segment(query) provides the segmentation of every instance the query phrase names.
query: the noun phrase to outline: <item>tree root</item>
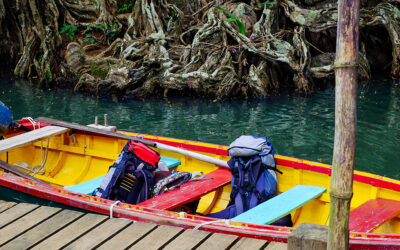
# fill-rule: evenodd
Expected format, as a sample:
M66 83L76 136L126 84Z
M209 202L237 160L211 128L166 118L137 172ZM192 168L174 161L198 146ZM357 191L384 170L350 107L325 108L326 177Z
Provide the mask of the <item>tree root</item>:
M172 94L192 93L196 95L220 99L233 98L261 98L278 92L280 88L289 86L298 93L311 94L318 79L329 79L333 77L334 67L335 30L337 15L336 5L317 0L303 0L303 5L298 4L299 1L285 0L267 4L252 0L247 3L232 1L198 1L137 0L132 11L116 15L119 7L116 0L85 1L71 0L24 1L20 0L12 2L0 0L0 29L2 36L1 45L19 53L0 51L0 54L11 53L15 76L21 77L39 76L40 82L51 84L56 79L79 78L74 90L100 95L115 94L122 96L144 96L157 95L166 97ZM398 0L386 0L373 7L364 7L361 11L361 27L385 27L392 45L391 75L400 78L400 14ZM367 58L370 48L361 40L358 75L360 79L367 79L371 76L370 65ZM76 34L60 34L60 25L76 27ZM219 6L233 14L217 10L214 6ZM311 2L316 3L315 7L307 7ZM103 27L91 31L92 27Z

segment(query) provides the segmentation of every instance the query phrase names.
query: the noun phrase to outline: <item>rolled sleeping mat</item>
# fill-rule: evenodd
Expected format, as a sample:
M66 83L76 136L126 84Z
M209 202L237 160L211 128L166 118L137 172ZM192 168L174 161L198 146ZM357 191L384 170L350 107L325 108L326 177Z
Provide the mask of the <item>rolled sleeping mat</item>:
M11 123L13 119L13 117L12 113L4 103L0 101L0 136L1 136L5 135L8 131L9 126Z

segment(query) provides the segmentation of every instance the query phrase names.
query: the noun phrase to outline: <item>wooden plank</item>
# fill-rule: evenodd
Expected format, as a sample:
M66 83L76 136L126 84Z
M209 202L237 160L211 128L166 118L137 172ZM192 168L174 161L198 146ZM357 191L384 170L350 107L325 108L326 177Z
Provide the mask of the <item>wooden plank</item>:
M100 250L117 249L125 249L129 247L141 239L147 234L157 227L157 225L148 223L140 222L134 222L134 223L130 225L122 231L120 232L112 238L104 243L98 248L96 248Z
M197 248L195 249L200 250L219 249L229 249L239 238L238 236L226 234L214 233L207 239ZM250 249L252 248L247 248Z
M113 218L106 221L95 228L89 232L67 246L63 249L91 249L96 247L100 245L118 233L127 226L133 222L131 220L123 219Z
M384 223L399 215L400 213L400 201L379 198L369 200L358 207L354 209L350 212L349 225L349 230L359 232L370 232Z
M35 209L39 207L38 205L24 203L20 203L16 205L0 214L0 219L1 217L0 224L0 228L2 228L10 223L15 220L25 215Z
M226 169L218 169L205 175L204 178L213 178L202 180L189 182L184 184L178 189L172 190L145 201L138 204L140 206L151 208L164 209L172 209L189 202L197 199L231 182L231 173Z
M182 250L193 249L197 246L211 234L205 231L204 231L189 229L187 229L181 234L166 246L162 249L167 250Z
M60 208L56 208L52 207L43 206L22 217L10 224L0 229L0 246L13 239L31 228L40 223L61 210Z
M182 228L162 225L157 228L144 238L138 242L129 249L133 249L142 250L144 249L149 250L153 250L159 249L164 246L182 232L183 230Z
M264 249L264 247L269 243L266 241L257 239L249 238L242 238L231 248L229 249L233 250L237 250L258 249Z
M310 201L315 198L319 196L326 191L326 188L308 185L297 185L291 189L274 197L239 215L231 219L233 221L250 223L259 224L268 224L273 222L285 216L294 210L302 206Z
M68 128L61 127L55 126L47 126L42 128L38 129L8 138L0 141L0 153L6 152L11 150L31 143L38 140L57 135L62 134L68 131Z
M16 205L18 203L12 202L11 202L0 200L0 213L1 213L10 208Z
M287 250L288 244L279 242L270 242L266 248L264 249L267 250Z
M107 219L108 217L103 215L93 214L89 213L80 218L58 232L40 243L32 248L35 249L47 250L50 249L60 249L98 225Z
M33 228L16 238L4 245L4 248L11 249L23 249L31 247L47 237L70 223L79 217L85 215L81 212L70 210L64 210L59 213Z

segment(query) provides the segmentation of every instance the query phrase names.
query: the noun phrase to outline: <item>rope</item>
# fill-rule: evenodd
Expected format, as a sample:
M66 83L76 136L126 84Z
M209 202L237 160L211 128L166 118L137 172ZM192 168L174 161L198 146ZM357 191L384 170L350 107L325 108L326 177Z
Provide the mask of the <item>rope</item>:
M36 124L32 117L24 117L20 120L24 120L25 119L29 121L33 126L33 130L37 129L36 128ZM40 128L40 122L38 125L39 127L37 128Z
M197 230L203 226L211 224L223 222L227 225L230 225L230 220L224 219L220 220L210 221L199 224L195 227L194 226L194 230Z
M119 203L121 202L118 200L117 201L113 203L110 207L110 215L109 216L111 220L113 217L113 207Z
M41 143L41 164L38 164L34 166L29 166L29 164L25 162L22 162L14 163L14 165L20 168L27 170L29 175L30 174L33 173L32 176L36 175L37 174L43 175L45 172L45 166L47 159L49 144L49 139L51 138L47 138L47 143L44 158L43 160L43 149L42 140Z

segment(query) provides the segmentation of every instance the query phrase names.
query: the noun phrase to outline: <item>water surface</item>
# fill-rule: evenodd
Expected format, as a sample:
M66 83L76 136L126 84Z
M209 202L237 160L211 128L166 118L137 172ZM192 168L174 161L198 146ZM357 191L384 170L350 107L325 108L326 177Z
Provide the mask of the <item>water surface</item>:
M334 130L334 89L329 89L315 93L311 97L285 96L276 97L261 101L236 101L216 102L200 99L130 100L102 99L75 93L71 90L40 89L24 81L0 81L0 100L10 107L16 120L26 116L35 117L43 116L83 124L92 124L96 115L102 123L103 114L107 113L110 124L124 130L227 145L244 132L259 136L266 136L273 143L276 153L330 164L332 159ZM359 86L357 101L358 111L356 162L356 169L394 178L400 179L400 85L391 83L371 83Z

